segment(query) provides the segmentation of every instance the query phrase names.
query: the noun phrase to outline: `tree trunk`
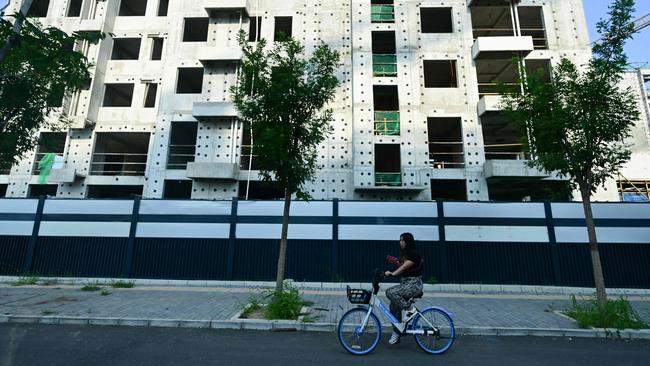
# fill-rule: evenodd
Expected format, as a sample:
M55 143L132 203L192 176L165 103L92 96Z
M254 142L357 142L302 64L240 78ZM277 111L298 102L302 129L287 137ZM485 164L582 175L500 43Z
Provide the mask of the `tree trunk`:
M590 188L581 184L580 188L587 227L589 242L589 246L591 257L594 279L596 290L596 297L598 306L602 309L606 302L606 294L605 285L596 233L595 222L594 224L592 209L590 200L591 192Z
M285 268L286 257L287 243L287 239L289 219L290 208L291 202L291 194L288 189L285 189L285 197L282 228L281 235L280 248L278 260L276 283L276 292L282 292L283 288L283 284Z
M17 18L13 25L11 34L8 37L4 45L0 51L0 63L1 65L8 54L10 50L14 45L17 37L19 37L22 28L23 20L22 18ZM33 1L34 0L24 0L20 8L19 12L26 15Z

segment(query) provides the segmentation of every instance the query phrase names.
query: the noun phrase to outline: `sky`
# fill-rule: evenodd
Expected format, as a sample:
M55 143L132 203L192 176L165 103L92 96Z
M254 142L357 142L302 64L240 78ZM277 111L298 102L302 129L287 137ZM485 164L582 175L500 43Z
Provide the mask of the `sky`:
M642 63L649 62L645 67L650 67L650 26L634 37L629 43L626 48L630 63ZM607 15L608 6L612 0L583 0L590 36L592 40L597 40L599 37L596 31L596 22ZM650 13L650 0L636 0L636 8L637 12L635 19L643 15ZM0 8L4 7L9 0L0 0Z

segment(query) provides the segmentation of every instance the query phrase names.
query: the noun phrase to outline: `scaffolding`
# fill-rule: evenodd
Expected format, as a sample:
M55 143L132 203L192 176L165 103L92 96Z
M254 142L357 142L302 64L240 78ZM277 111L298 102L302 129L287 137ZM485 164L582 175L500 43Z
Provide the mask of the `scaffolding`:
M650 180L630 180L619 173L617 182L619 198L621 202L650 202Z
M373 54L373 77L393 77L397 76L397 54Z
M395 136L400 135L400 111L375 111L374 116L375 124L375 128L374 135L382 135Z

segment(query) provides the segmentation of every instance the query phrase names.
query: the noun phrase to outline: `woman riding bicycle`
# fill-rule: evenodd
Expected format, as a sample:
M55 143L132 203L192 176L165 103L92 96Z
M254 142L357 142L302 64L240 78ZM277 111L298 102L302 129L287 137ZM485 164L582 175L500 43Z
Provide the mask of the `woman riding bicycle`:
M400 284L386 289L386 295L390 300L390 310L397 320L402 321L398 329L394 329L388 344L395 344L399 342L401 334L404 330L407 322L417 313L412 304L409 304L408 300L414 297L422 294L423 286L422 280L423 266L424 261L417 251L414 238L411 233L404 233L400 235L400 254L401 260L397 260L393 257L387 257L390 261L400 266L394 271L387 271L384 273L386 277L396 276L401 276Z

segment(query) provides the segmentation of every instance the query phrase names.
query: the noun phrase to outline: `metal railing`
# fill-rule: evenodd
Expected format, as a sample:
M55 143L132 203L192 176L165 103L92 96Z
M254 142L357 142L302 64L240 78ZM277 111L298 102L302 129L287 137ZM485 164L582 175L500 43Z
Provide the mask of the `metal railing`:
M523 144L519 143L512 143L510 144L490 144L484 146L485 150L485 154L486 160L529 160L529 155L523 151Z
M402 186L402 172L375 172L375 186Z
M512 92L516 92L521 91L521 87L519 83L513 82L505 82L503 83L478 83L479 98L486 95L501 95L501 91L498 85L503 85L508 91Z
M429 142L430 147L429 158L429 164L436 169L441 169L462 168L465 166L464 159L464 153L462 150L463 142ZM442 151L431 151L433 146L438 150L444 150Z
M522 36L531 36L533 39L533 45L535 49L548 49L548 43L546 35L546 30L543 28L522 28L520 31ZM513 28L473 28L473 36L475 41L479 37L492 37L517 36Z
M255 157L259 155L251 154L252 149L253 145L242 145L241 153L240 166L240 170L244 170L248 171L250 165L250 170L259 170L257 166Z
M178 170L182 170L187 168L187 164L194 161L195 157L196 149L196 145L183 145L171 144L169 148L167 164L167 169Z
M373 77L392 77L397 76L397 54L373 54Z
M374 114L374 134L377 135L394 135L392 136L400 135L400 111L376 111Z
M371 23L394 23L395 19L394 5L378 4L371 4Z
M47 152L43 153L39 153L35 154L35 158L33 166L32 173L34 175L38 175L42 172L41 171L39 167L41 162L46 155L50 153ZM57 156L62 157L63 153L61 152L59 153L55 153Z
M90 174L93 175L116 176L144 176L146 168L148 154L144 153L95 153L93 156L93 161L91 164ZM100 159L102 161L96 161Z

